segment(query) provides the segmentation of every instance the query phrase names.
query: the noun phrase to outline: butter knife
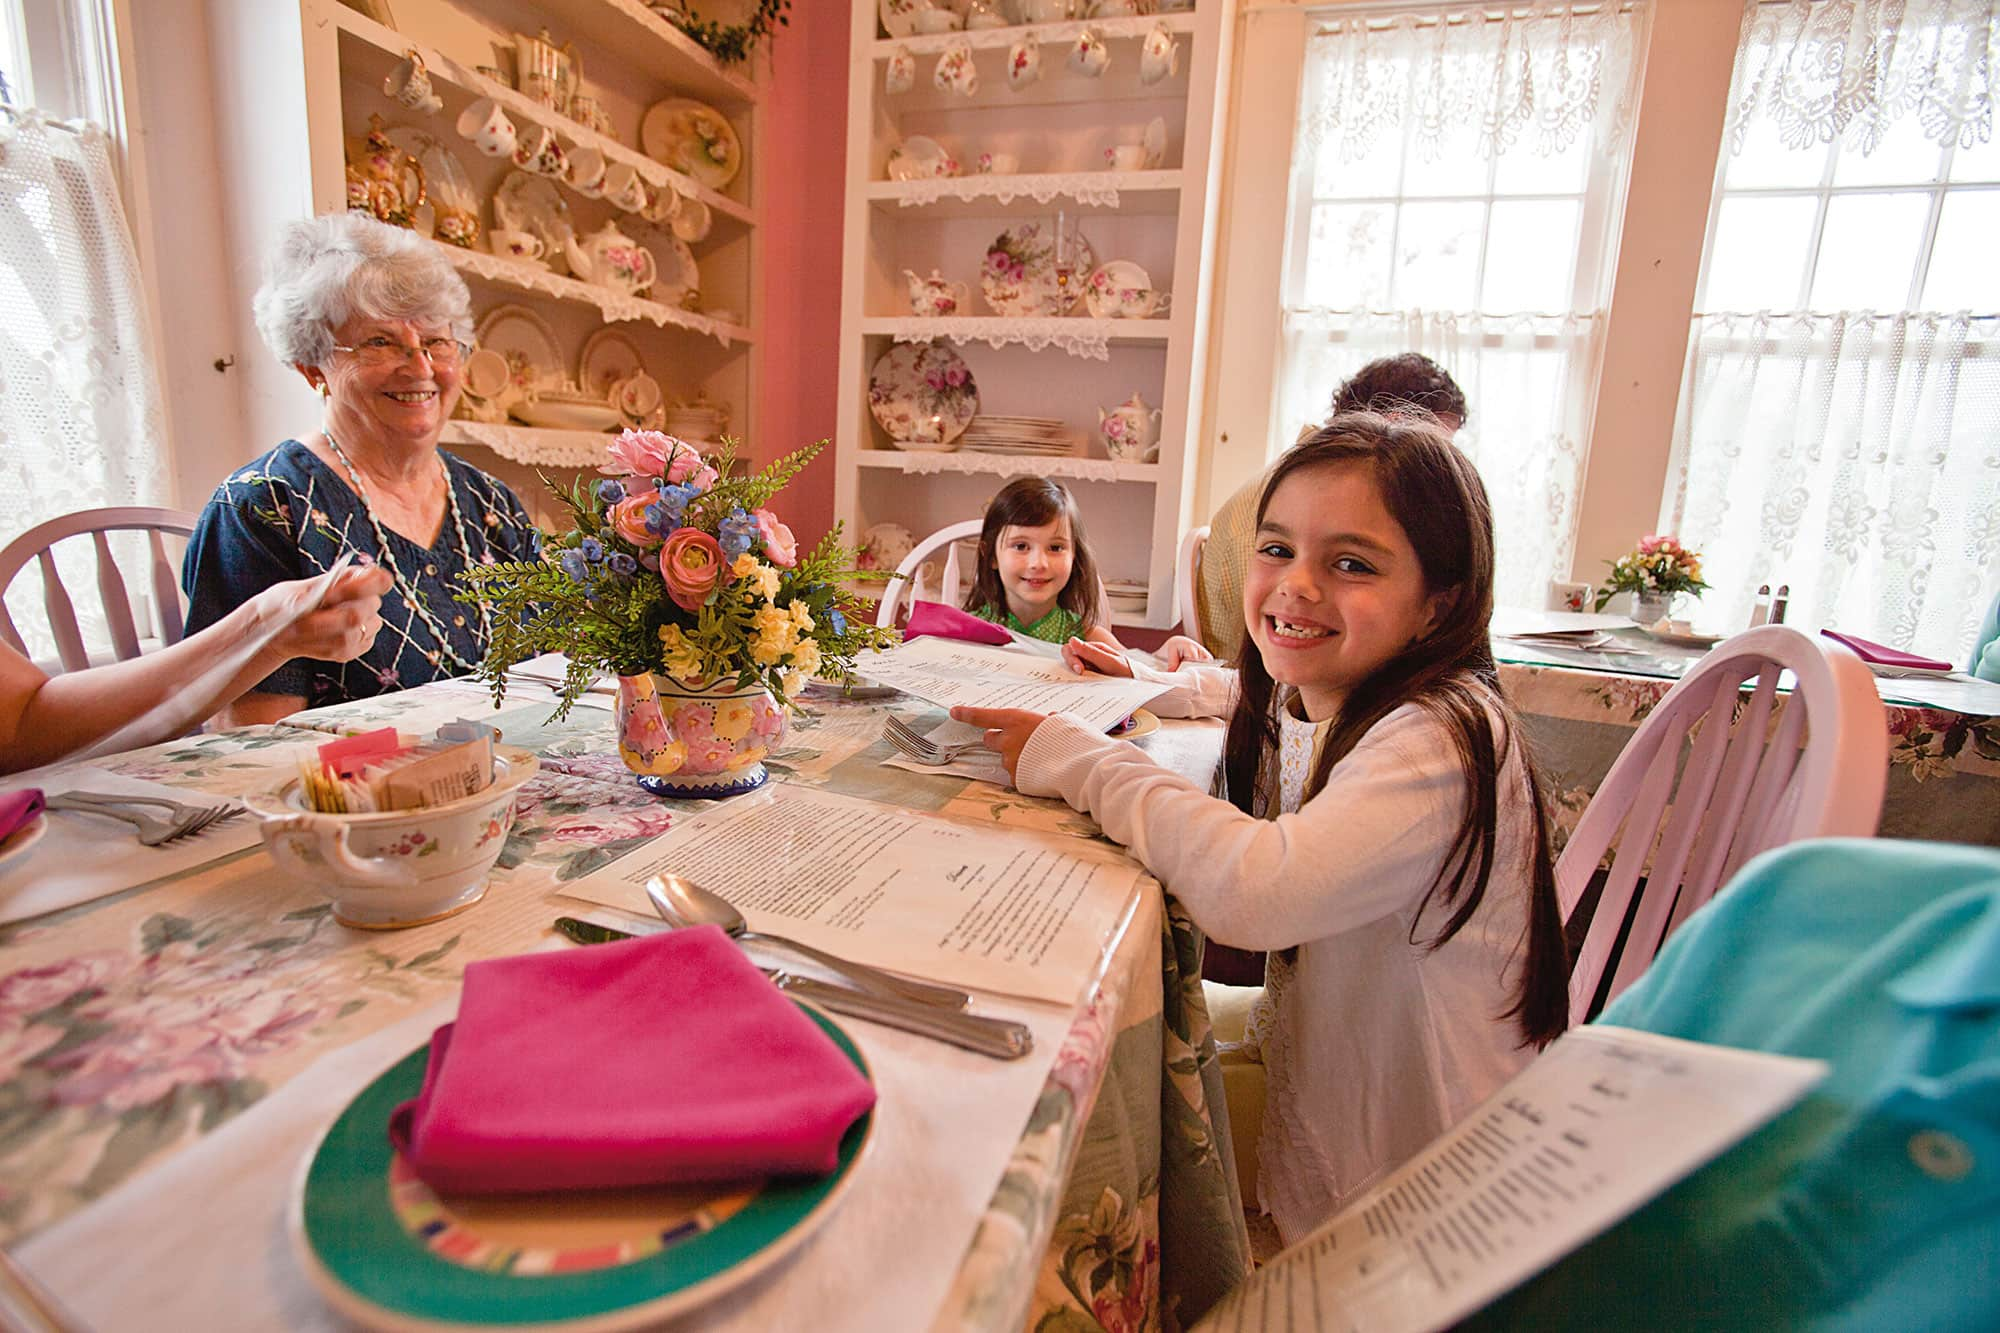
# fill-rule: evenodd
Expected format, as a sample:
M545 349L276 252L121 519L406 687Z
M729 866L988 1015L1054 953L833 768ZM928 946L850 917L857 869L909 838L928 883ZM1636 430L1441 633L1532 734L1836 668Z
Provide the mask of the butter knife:
M952 1011L914 1001L875 995L771 968L760 968L783 992L827 1010L953 1044L994 1058L1010 1060L1027 1056L1033 1049L1032 1032L1018 1021ZM566 937L583 945L611 942L635 937L627 932L566 916L555 919L554 928Z

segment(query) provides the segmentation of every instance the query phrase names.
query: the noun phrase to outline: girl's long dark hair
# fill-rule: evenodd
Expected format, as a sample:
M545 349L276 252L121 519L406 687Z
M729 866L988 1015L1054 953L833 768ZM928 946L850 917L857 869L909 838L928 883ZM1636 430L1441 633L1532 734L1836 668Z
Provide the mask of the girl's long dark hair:
M1072 572L1057 598L1057 605L1081 617L1080 633L1090 631L1098 622L1100 582L1085 534L1082 516L1071 493L1057 482L1041 477L1023 477L1007 484L987 506L979 536L975 579L962 608L975 613L989 606L1004 612L1009 608L997 568L997 550L1003 530L1009 526L1038 527L1066 517L1072 546Z
M1488 637L1493 601L1494 559L1490 505L1473 463L1434 425L1360 412L1338 414L1275 466L1258 503L1258 525L1278 488L1293 475L1332 464L1369 467L1388 511L1402 527L1418 556L1428 593L1444 597L1439 623L1350 692L1320 752L1305 792L1307 800L1323 789L1334 766L1385 716L1404 704L1417 704L1437 719L1449 733L1466 779L1468 803L1438 876L1425 894L1418 916L1437 899L1450 909L1449 917L1424 947L1434 950L1467 925L1483 898L1493 871L1500 773L1521 726L1501 693ZM1533 824L1530 896L1524 960L1513 1005L1504 1016L1518 1020L1525 1044L1544 1046L1567 1027L1569 961L1562 933L1541 779L1525 744L1521 745ZM1247 633L1238 656L1239 693L1226 735L1222 774L1224 796L1253 815L1275 797L1266 760L1278 745L1278 712L1285 703ZM1501 724L1497 739L1490 719L1496 710Z

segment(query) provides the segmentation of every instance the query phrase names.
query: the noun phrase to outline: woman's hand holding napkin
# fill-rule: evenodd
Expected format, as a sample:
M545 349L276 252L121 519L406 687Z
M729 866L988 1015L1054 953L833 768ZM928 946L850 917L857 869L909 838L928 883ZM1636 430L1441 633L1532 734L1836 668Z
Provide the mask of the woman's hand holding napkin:
M1012 642L1012 637L1005 628L948 605L926 601L915 601L912 605L904 636L905 642L927 635L1004 646Z
M442 1192L466 1194L622 1187L830 1172L836 1165L841 1137L875 1102L871 1083L809 1017L780 993L719 929L708 925L590 948L481 961L468 966L457 1021L436 1031L421 1093L394 1112L388 1132L420 1177Z

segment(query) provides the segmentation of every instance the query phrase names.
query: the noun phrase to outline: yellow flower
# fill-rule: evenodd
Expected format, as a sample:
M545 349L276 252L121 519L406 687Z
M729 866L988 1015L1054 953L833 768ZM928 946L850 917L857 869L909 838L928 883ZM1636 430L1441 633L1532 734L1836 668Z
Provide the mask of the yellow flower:
M669 674L684 680L701 679L705 674L704 660L698 648L687 640L681 629L674 625L666 625L659 630L664 652L664 667Z
M808 675L816 672L821 664L821 649L815 640L808 638L802 640L792 651L789 661L791 667Z
M794 670L785 673L782 679L782 688L787 704L803 690L809 674L802 670Z
M792 650L797 641L796 628L791 618L785 611L766 605L755 612L750 650L754 660L761 666L775 666Z
M731 576L735 579L743 579L755 572L758 563L753 555L746 551L737 557L730 567Z
M757 560L747 551L737 557L731 568L732 577L745 582L746 591L754 591L767 603L774 601L779 591L780 577L774 568Z
M807 634L815 628L815 622L807 606L802 602L795 601L789 608L792 619L801 635Z

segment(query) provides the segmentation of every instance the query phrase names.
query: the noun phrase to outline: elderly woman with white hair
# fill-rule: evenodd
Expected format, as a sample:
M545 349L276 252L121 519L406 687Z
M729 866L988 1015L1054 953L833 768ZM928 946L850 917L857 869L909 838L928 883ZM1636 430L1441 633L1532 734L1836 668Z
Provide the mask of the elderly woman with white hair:
M366 555L394 575L380 612L384 627L367 654L342 664L299 658L286 662L220 715L232 725L270 721L298 710L398 690L474 670L490 642L492 611L457 586L457 575L474 565L538 557L539 537L519 500L503 483L437 447L457 398L472 325L467 287L447 261L415 234L350 213L303 220L288 228L255 298L254 315L267 345L323 396L319 429L281 444L225 479L200 517L183 565L190 634L221 618L268 586L324 571L349 550Z

